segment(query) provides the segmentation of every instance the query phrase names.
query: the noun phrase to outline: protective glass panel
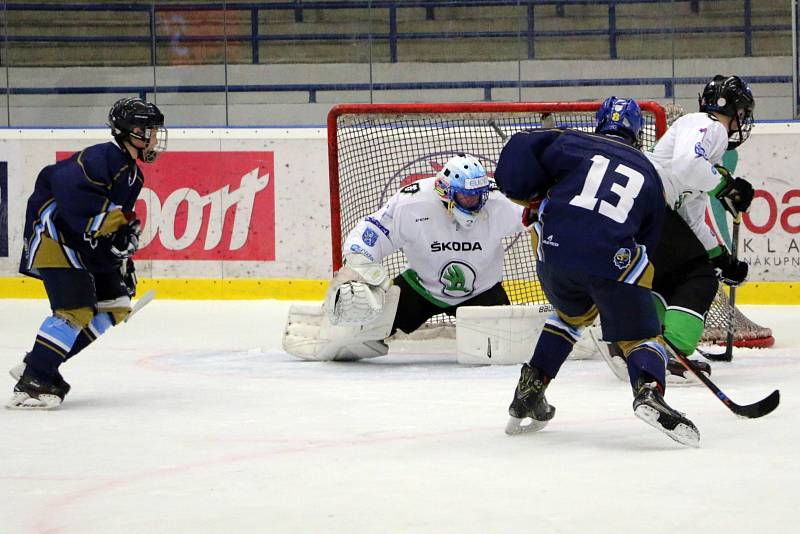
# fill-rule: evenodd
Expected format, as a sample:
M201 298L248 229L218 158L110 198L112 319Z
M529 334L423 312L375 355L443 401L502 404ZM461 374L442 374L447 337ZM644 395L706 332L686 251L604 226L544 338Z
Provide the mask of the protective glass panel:
M229 108L229 125L244 125L295 126L324 124L328 110L334 102L370 102L370 61L378 61L382 52L373 45L373 34L385 31L366 2L315 2L311 5L272 0L235 11L236 16L228 19L239 21L237 30L244 40L240 47L241 53L228 58Z
M372 103L518 101L520 97L520 61L526 61L532 51L533 41L527 33L532 11L520 2L506 2L496 5L478 5L470 6L458 1L443 1L422 5L418 2L399 1L387 8L373 9L373 18L380 29L373 41L373 61L372 78L375 82L372 93Z
M110 2L103 4L85 0L79 0L64 7L63 2L48 0L34 4L17 0L6 0L4 9L5 27L8 36L3 61L7 71L10 92L8 118L9 126L100 126L105 123L110 105L119 98L144 94L153 88L152 37L150 21L150 1Z
M236 16L215 4L205 5L186 0L174 1L153 1L153 13L155 36L155 77L157 94L154 98L164 113L170 125L201 126L226 125L228 112L227 104L226 61L230 46L231 57L235 57L240 48L234 43L228 43L226 22L229 16ZM231 20L230 28L235 28L236 24Z

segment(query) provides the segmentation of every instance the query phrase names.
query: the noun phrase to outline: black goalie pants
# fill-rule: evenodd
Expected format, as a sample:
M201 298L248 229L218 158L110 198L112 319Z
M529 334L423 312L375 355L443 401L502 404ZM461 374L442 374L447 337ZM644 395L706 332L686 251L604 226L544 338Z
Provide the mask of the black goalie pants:
M502 285L498 283L482 293L458 305L443 308L431 302L411 287L407 281L401 276L397 276L394 280L394 284L399 287L401 291L397 311L391 333L395 333L398 329L408 334L416 330L433 316L443 313L454 318L458 306L484 306L509 305L510 301Z

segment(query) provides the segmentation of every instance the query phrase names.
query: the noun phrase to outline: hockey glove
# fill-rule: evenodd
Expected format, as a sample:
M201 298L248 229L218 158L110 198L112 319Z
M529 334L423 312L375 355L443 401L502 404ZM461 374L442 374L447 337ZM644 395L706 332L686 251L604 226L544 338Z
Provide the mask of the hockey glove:
M124 259L131 257L139 248L139 239L141 231L140 220L134 219L127 224L123 226L112 235L111 240L111 246L110 250L113 255L119 258Z
M531 229L534 223L538 222L539 218L538 212L542 199L538 197L531 201L528 206L524 208L522 216L522 224L529 230Z
M715 257L710 260L716 270L718 279L724 284L735 287L741 284L746 280L748 272L748 265L746 262L733 259L727 251L723 251L720 255Z
M736 178L732 177L729 171L724 167L717 165L715 167L722 176L725 181L725 185L715 194L716 198L722 203L723 207L735 217L748 210L754 197L754 190L751 184L747 181L741 178Z
M129 297L132 298L136 295L136 288L138 281L136 274L135 266L132 258L127 258L122 264L121 272L127 291Z

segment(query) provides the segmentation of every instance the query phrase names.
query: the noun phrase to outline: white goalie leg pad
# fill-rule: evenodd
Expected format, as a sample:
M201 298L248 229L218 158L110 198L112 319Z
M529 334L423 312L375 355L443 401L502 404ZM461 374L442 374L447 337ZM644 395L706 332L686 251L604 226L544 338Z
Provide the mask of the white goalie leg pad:
M367 324L348 326L331 324L328 314L324 306L314 305L294 305L290 308L283 337L283 347L286 352L301 359L316 361L344 361L370 358L385 355L389 349L384 340L390 335L399 300L400 291L399 287L391 287L386 293L381 313L376 319Z
M602 331L599 325L588 327L587 332L595 346L597 351L609 367L614 375L620 380L625 382L629 382L629 376L626 358L613 354L610 350L610 344L602 340Z
M540 305L528 306L515 305L511 306L466 306L458 308L456 314L456 327L457 361L462 364L493 364L497 365L518 364L529 361L545 322L554 309L549 305Z

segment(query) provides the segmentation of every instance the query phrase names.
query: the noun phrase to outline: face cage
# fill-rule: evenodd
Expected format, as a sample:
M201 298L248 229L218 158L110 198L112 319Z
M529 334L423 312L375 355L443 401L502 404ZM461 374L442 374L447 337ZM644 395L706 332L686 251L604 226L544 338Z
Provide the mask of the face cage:
M453 208L466 214L473 215L477 214L483 207L488 199L489 193L488 187L483 191L477 194L468 190L456 189L451 187L449 197ZM476 205L470 208L462 206L456 199L456 193L468 196L476 196L480 195L480 199Z
M729 140L727 149L731 150L736 148L745 142L749 138L753 125L754 118L753 117L752 112L745 110L745 117L743 123L742 123L738 113L731 119L731 122L736 121L737 127L736 131L730 132L729 130Z
M127 135L145 142L145 148L138 149L139 159L146 163L152 163L157 159L158 155L166 151L168 142L168 130L162 125L145 128L145 136L131 132ZM149 144L154 133L157 139L155 146L150 147Z

